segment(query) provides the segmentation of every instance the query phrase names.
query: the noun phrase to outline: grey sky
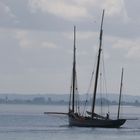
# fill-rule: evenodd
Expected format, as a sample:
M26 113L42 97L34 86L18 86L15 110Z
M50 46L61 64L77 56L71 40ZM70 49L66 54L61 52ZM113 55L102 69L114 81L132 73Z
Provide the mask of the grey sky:
M124 89L127 94L140 94L140 78L139 74L140 70L140 20L139 16L140 10L140 0L70 0L72 1L66 0L0 0L0 68L0 93L14 93L12 92L21 93L69 93L71 77L73 40L73 25L77 25L77 62L78 82L79 92L84 94L87 90L91 74L95 60L95 55L97 50L99 31L102 9L105 8L104 32L103 41L104 55L105 59L107 86L109 92L119 92L119 88L121 68L123 66L125 70L124 79Z

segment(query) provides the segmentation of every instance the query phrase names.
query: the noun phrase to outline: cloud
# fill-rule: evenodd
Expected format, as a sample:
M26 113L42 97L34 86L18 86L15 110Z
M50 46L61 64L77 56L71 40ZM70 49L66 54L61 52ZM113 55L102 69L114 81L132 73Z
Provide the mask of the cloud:
M44 43L43 41L41 46L44 48L48 48L53 49L57 48L56 44L52 43L53 42L48 42L44 41Z
M31 48L32 47L31 42L32 41L29 41L28 37L27 39L28 32L26 31L24 31L20 30L22 31L17 31L15 32L16 34L15 38L19 41L19 46L22 48Z
M81 18L91 18L95 16L96 12L93 11L99 10L106 9L106 11L107 15L112 17L118 15L116 16L121 16L126 21L128 18L124 0L70 0L72 1L64 0L29 0L29 6L31 7L31 11L33 12L37 12L39 10L44 13L49 13L59 17L63 18L67 20L78 20Z
M75 18L73 19L79 18L88 17L88 13L86 8L79 5L70 4L68 1L64 0L46 0L48 1L44 0L29 0L29 4L31 7L33 12L37 11L35 10L40 10L45 13L46 12L48 12L54 15L67 19L67 20L71 19Z
M93 38L97 38L99 34L98 32L84 31L76 31L76 36L77 40L85 40ZM73 40L74 36L73 38L73 33L71 32L64 32L63 35L68 39Z
M0 17L3 18L3 17L6 18L7 16L12 19L15 19L16 17L14 13L12 11L9 6L4 3L0 2Z
M113 16L115 15L119 16L123 16L124 19L128 19L127 12L126 11L125 4L124 0L105 0L105 1L102 5L103 8L106 9L106 14L109 16Z
M32 49L35 48L48 48L50 49L57 48L56 44L52 42L45 40L44 39L36 38L36 36L33 36L33 32L32 32L25 30L16 30L15 33L16 34L15 37L19 42L19 46L22 48Z
M125 38L113 37L115 38L111 38L110 41L112 42L112 46L114 49L118 49L124 51L125 51L125 57L128 59L135 59L140 58L140 45L139 47L140 42L140 38L132 39L130 40Z

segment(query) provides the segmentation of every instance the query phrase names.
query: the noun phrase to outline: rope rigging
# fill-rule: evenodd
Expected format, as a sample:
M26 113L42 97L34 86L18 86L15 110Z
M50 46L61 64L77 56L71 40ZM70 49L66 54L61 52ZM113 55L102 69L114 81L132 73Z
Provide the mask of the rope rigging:
M104 58L104 54L102 50L102 55L101 55L102 57L101 62L100 66L101 64L100 71L100 81L99 85L100 85L98 88L100 93L100 97L101 111L101 116L103 113L103 107L102 109L103 103L103 96L102 94L104 89L104 91L106 96L107 102L106 101L107 105L107 113L109 113L109 105L108 98L107 87L106 82L107 84L106 78L105 65ZM82 115L85 115L86 114L87 104L88 104L90 91L92 87L93 83L95 69L97 57L97 56L96 54L96 59L94 64L93 71L92 71L90 80L88 88L86 94L86 98Z
M108 94L107 86L106 73L105 68L104 55L103 50L102 53L102 59L103 67L104 79L104 83L105 89L106 99L108 100L109 99ZM109 110L109 101L107 101L108 113L110 113Z
M93 70L92 71L90 80L88 88L86 94L86 98L83 111L82 115L85 115L86 114L86 110L85 112L89 98L90 91L93 83L94 74L95 70L96 62L95 60L93 67ZM97 53L96 55L96 61L97 59Z

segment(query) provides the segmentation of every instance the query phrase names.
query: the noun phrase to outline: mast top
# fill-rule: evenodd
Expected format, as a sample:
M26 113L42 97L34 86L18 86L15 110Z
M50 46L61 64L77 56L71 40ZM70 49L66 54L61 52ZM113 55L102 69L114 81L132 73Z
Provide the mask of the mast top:
M101 21L100 34L100 38L99 36L100 42L101 44L102 41L102 37L103 31L102 27L103 29L103 23L105 10L103 9L102 17ZM101 45L100 46L101 48Z
M101 29L102 29L104 16L105 10L103 9L102 17L101 24Z

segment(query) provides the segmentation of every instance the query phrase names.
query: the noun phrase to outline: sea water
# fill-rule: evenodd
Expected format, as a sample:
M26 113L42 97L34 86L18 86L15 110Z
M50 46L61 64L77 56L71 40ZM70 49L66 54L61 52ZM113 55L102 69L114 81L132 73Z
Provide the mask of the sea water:
M139 140L140 138L140 109L139 107L125 106L123 109L123 117L132 118L138 118L138 120L128 120L122 127L117 129L115 128L89 128L69 127L68 124L68 120L67 116L63 115L46 115L42 112L49 111L67 112L67 110L68 110L66 106L58 106L36 105L2 105L1 103L0 108L0 140L119 140L126 140L124 139L131 140ZM112 114L116 115L116 108L117 107L113 106L109 108L112 110Z

